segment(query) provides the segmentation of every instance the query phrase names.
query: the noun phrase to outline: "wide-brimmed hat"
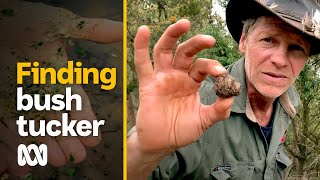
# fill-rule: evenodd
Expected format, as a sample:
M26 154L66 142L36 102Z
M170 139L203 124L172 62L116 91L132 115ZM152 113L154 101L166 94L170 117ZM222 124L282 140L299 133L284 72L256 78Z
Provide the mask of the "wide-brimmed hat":
M243 25L243 21L250 18L254 18L265 15L272 14L278 17L289 24L302 32L310 43L311 44L310 55L320 54L320 0L230 0L227 6L226 11L226 18L227 26L233 38L237 42L239 42L242 32Z

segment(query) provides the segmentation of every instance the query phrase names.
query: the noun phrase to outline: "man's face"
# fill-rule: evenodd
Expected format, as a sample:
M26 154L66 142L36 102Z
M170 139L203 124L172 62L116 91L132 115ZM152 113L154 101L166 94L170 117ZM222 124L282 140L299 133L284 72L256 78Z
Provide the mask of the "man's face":
M245 67L247 82L247 86L249 95L257 93L268 98L274 98L278 97L288 89L289 87L295 80L303 68L308 59L310 47L309 43L304 39L302 35L298 34L296 30L278 18L274 17L259 17L247 35L242 34L239 45L240 52L245 55Z

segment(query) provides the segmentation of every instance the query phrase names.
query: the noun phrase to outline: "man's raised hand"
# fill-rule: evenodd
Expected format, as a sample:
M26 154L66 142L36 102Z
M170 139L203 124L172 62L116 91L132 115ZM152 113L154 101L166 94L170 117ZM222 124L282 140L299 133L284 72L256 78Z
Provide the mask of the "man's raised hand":
M219 98L214 104L208 106L200 103L199 89L202 82L208 74L216 77L226 72L225 68L221 65L218 61L200 58L194 62L195 55L203 49L212 47L215 43L215 38L205 35L199 35L195 36L178 46L174 55L173 49L181 35L187 32L191 26L189 20L181 20L168 27L157 43L154 48L154 68L152 65L149 53L150 31L146 26L141 26L138 30L134 44L135 52L135 66L139 81L139 100L140 102L136 122L137 133L133 135L136 139L137 146L144 152L170 152L180 147L190 144L199 138L205 130L218 121L227 118L230 113L230 108L233 102L233 97L224 99Z

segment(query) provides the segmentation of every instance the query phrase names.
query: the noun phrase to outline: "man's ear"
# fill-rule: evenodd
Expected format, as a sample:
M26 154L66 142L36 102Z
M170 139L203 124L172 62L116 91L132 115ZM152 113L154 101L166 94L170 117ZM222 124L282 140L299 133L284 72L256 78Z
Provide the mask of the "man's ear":
M241 36L239 43L239 50L241 54L244 54L246 50L246 37L245 33L242 33Z

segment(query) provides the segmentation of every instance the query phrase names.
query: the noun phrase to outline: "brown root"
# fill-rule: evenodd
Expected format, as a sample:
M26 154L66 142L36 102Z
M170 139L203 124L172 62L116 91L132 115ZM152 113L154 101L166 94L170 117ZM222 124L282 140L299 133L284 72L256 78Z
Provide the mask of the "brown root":
M216 95L223 98L227 98L233 96L238 96L240 93L240 83L237 82L232 76L227 74L224 74L216 78L215 85L215 87Z

